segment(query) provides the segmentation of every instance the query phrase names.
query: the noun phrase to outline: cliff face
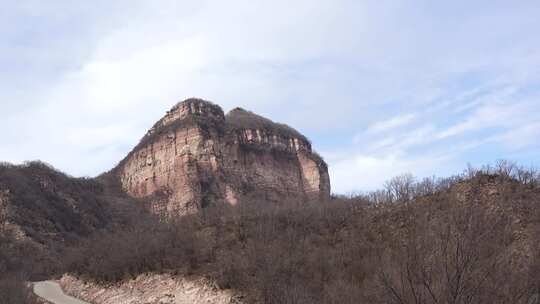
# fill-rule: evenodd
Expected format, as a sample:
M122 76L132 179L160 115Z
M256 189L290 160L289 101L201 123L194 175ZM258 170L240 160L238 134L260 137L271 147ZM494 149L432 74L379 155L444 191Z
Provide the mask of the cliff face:
M234 204L251 199L263 200L273 202L299 202L315 199L328 199L330 194L330 185L326 163L316 154L312 152L311 145L305 137L290 127L276 123L250 112L238 108L225 115L219 106L200 99L189 99L174 106L143 138L139 144L119 165L115 170L125 191L136 197L150 197L152 210L157 213L172 215L194 212L214 202L224 202Z

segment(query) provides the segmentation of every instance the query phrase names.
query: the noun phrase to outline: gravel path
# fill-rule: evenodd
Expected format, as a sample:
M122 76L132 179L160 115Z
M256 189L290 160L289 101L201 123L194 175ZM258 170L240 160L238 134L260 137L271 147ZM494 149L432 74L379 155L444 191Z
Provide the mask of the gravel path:
M33 289L35 294L40 297L46 300L55 304L90 304L85 302L64 294L59 284L55 282L51 281L44 281L42 282L38 282L34 283Z

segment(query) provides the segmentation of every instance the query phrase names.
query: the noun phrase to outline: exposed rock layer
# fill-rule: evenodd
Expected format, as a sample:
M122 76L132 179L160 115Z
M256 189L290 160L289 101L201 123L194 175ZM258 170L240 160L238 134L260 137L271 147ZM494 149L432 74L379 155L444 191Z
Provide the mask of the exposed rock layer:
M313 152L309 141L297 131L285 125L278 124L248 111L238 108L225 115L220 107L212 103L198 99L189 99L174 106L143 138L139 144L119 165L115 170L119 177L125 191L136 197L152 197L152 208L156 213L172 215L194 212L213 202L225 202L234 204L251 199L256 199L274 202L301 202L314 199L325 200L330 196L330 183L326 164L318 155Z
M223 304L242 303L230 290L221 290L216 287L208 280L201 278L195 278L191 279L172 276L168 274L143 274L134 279L113 285L104 286L94 283L88 282L84 282L72 276L64 275L60 281L60 284L66 293L72 296L82 299L91 303L102 304L130 304L149 303L172 304L206 304L210 303L215 304Z

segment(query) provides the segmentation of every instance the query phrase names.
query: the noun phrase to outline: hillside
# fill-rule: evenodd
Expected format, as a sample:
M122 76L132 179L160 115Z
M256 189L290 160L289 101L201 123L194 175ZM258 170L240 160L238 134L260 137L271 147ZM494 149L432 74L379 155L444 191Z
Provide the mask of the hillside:
M105 175L97 179L73 178L41 162L30 162L23 165L0 164L0 298L6 299L7 303L23 303L19 301L34 301L33 297L26 295L30 292L24 288L23 280L37 280L61 274L65 266L65 249L100 231L113 231L133 224L129 222L142 212L142 204L121 192L115 182ZM24 293L17 293L18 289Z
M10 299L9 304L36 302L24 282L29 280L59 278L65 290L75 296L99 304L152 302L161 303L435 303L530 303L540 296L540 249L537 241L540 237L540 173L505 162L449 178L417 180L407 174L388 181L382 190L351 197L331 196L327 164L313 150L310 140L292 128L238 108L225 115L218 105L199 99L189 99L176 105L148 131L137 146L112 170L95 178L73 178L39 161L18 165L0 164L0 299Z
M439 180L429 179L417 182L403 176L389 182L384 190L353 198L335 197L330 201L309 204L270 205L257 201L230 207L212 207L199 214L187 216L151 229L140 227L135 231L91 238L83 248L88 255L71 266L72 275L66 282L78 288L70 289L75 295L86 296L106 286L111 295L122 294L128 300L127 286L133 286L142 293L149 293L166 303L182 303L179 299L168 297L157 281L151 279L163 275L181 278L190 277L210 278L220 290L231 290L236 295L235 300L244 303L528 303L538 296L540 268L540 255L537 241L540 236L540 180L537 173L522 171L523 175L510 175L501 170L491 169ZM107 260L93 258L104 256L103 248L112 248L113 255ZM85 281L93 282L85 288L81 284ZM146 240L143 248L137 240ZM110 303L102 299L96 303Z
M117 225L121 225L128 221L131 213L136 212L138 202L124 194L110 177L104 175L97 179L83 178L73 178L44 163L36 161L17 166L9 164L0 164L0 211L2 212L4 224L16 232L17 238L30 240L46 248L53 248L72 243L82 237L86 237L99 230L111 230Z

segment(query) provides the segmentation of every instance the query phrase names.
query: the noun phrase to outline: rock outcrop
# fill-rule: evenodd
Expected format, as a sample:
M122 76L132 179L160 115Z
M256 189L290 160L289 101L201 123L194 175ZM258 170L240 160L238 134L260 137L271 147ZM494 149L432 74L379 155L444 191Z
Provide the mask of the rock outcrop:
M85 282L70 275L64 275L59 282L65 292L70 295L89 302L99 304L130 304L149 303L172 304L206 304L210 303L215 304L237 304L242 303L241 296L235 294L230 290L221 290L210 281L203 278L189 278L174 276L167 274L155 274L150 273L140 275L133 279L120 282L116 284L104 286L91 282Z
M216 202L224 202L234 204L254 199L280 203L330 199L330 185L326 162L313 151L307 138L295 130L285 125L276 123L238 107L226 115L218 105L199 99L188 99L176 105L160 120L153 126L134 149L113 171L118 176L125 191L135 197L150 198L152 210L160 214L173 215L191 213Z

